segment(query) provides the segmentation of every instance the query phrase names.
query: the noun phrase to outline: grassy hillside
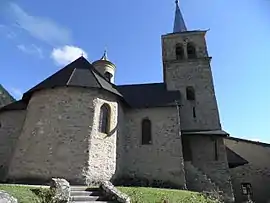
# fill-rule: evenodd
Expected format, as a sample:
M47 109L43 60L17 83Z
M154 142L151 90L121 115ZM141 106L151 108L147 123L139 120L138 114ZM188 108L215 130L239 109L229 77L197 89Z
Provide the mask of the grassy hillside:
M118 187L118 189L131 197L132 201L132 203L214 203L213 201L206 198L199 193L197 193L189 191L180 190L160 189L155 188L131 187Z

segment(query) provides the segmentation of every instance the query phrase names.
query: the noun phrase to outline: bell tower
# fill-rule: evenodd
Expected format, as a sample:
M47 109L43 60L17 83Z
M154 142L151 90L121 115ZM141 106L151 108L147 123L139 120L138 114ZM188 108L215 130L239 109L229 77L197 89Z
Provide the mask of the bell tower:
M208 55L205 37L207 31L203 30L187 30L187 28L182 14L179 7L178 1L176 1L176 6L174 26L173 32L162 36L162 49L164 81L168 90L180 90L182 97L182 101L180 110L181 122L181 126L183 130L216 130L221 129L219 114L214 88L213 80L210 63L212 58Z

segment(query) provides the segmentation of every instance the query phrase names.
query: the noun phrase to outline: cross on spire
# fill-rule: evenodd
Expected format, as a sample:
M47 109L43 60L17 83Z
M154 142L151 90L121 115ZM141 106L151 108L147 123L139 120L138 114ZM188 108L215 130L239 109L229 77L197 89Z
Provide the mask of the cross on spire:
M102 60L108 60L107 52L107 48L105 48L104 53L101 59Z
M181 11L179 7L179 1L177 0L175 1L176 5L175 18L174 22L174 26L173 33L182 32L188 31L187 30L182 14Z

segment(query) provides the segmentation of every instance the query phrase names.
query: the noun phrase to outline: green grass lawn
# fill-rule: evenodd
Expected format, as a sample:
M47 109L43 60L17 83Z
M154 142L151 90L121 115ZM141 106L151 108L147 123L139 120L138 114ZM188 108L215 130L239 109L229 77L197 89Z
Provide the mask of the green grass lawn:
M1 185L0 183L0 190L3 190L7 192L13 196L18 199L19 203L43 203L45 198L44 196L47 190L47 189L35 187L27 186L9 185Z
M132 203L213 203L212 201L207 199L198 193L187 191L182 190L160 189L155 188L135 187L116 187L121 191L126 194L130 196L132 200ZM13 196L18 199L19 203L45 203L49 202L47 198L49 194L48 189L44 188L34 187L29 186L7 185L0 185L0 190L4 190Z
M130 196L132 201L132 203L212 203L214 202L208 199L207 199L198 193L189 191L182 190L160 189L155 188L133 187L117 187L120 191Z

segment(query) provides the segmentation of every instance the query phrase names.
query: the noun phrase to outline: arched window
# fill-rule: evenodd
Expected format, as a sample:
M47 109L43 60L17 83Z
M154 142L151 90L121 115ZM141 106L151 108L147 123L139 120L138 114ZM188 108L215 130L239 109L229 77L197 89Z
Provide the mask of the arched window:
M184 59L184 50L182 45L181 44L177 44L175 49L176 59L179 60Z
M148 145L152 143L151 127L151 121L147 118L145 119L143 119L142 122L142 145Z
M188 43L187 46L187 52L188 58L196 58L197 57L196 53L196 49L194 45L192 43Z
M104 76L107 81L111 82L112 74L108 72L105 72Z
M101 107L100 112L99 129L100 132L108 134L110 130L110 114L111 114L110 110L110 106L107 104L103 104Z
M186 88L186 96L187 100L194 101L195 99L195 91L193 87L190 86Z

